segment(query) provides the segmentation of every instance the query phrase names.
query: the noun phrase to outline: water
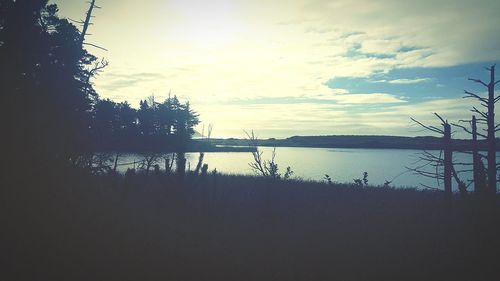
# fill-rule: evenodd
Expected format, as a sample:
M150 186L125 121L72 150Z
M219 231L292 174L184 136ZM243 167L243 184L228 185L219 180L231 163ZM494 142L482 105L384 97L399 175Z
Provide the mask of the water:
M408 171L407 167L416 167L425 163L419 160L422 151L418 150L388 149L346 149L324 148L278 147L276 151L276 161L282 174L285 172L287 166L291 167L294 172L293 176L313 180L324 180L325 174L329 175L334 182L347 182L352 183L353 179L362 178L363 172L367 172L369 184L374 185L383 185L386 180L391 182L391 186L404 187L423 187L423 185L442 188L442 184L438 186L435 179L426 178ZM213 152L205 154L204 163L208 164L210 172L214 169L222 173L251 175L256 173L247 164L253 161L252 154L247 152ZM139 154L126 154L120 157L120 163L140 162L144 157ZM198 161L199 153L186 153L187 166L194 170ZM471 155L462 153L454 153L454 162L471 162ZM271 157L273 148L267 147L260 147L263 152L262 158L268 161ZM472 178L472 172L464 172L459 175L462 180L467 181ZM132 168L133 164L119 166L120 171L125 171L128 167ZM471 169L471 166L456 166L457 170ZM439 151L431 151L434 155L439 156ZM160 168L164 168L164 163L161 159ZM425 168L430 173L433 169Z

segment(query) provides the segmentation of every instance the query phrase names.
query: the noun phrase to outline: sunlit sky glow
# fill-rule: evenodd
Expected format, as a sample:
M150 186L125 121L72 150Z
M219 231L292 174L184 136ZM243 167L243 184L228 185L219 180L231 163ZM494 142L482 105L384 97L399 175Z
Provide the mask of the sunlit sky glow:
M170 90L184 100L189 100L205 124L213 123L215 137L244 137L243 130L255 130L260 137L286 137L294 135L366 134L397 135L425 135L409 121L410 116L435 124L432 112L437 111L450 120L468 118L471 101L460 99L465 89L482 93L483 89L466 80L468 76L488 80L485 67L500 60L500 1L494 0L398 0L311 0L170 0L96 0L102 9L97 10L87 41L108 48L108 52L88 47L93 54L107 59L111 65L93 82L101 97L138 105L139 101L153 94L159 101L167 97ZM60 16L81 20L88 6L86 0L59 1Z

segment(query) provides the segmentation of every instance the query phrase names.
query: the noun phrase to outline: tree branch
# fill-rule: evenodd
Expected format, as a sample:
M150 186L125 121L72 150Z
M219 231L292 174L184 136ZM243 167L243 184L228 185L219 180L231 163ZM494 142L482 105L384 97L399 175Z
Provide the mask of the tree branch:
M475 98L485 103L488 103L488 100L485 98L483 98L478 95L473 93L466 90L464 90L464 93L467 95L462 98Z
M468 78L468 80L481 84L486 87L488 87L488 84L487 84L479 79Z
M475 107L473 107L473 109L471 111L476 113L480 115L484 118L487 119L488 117L487 113L480 111Z
M438 117L442 122L442 125L449 123L443 119L439 114L435 113L433 114Z
M466 132L470 134L472 134L472 133L469 129L464 126L452 123L450 124L456 127L458 127L462 129Z
M411 117L409 118L414 122L418 124L424 128L437 133L444 134L444 131L437 128L433 126L427 126L422 123Z
M85 42L81 44L84 45L89 45L105 51L109 51L108 49L98 46L97 45Z

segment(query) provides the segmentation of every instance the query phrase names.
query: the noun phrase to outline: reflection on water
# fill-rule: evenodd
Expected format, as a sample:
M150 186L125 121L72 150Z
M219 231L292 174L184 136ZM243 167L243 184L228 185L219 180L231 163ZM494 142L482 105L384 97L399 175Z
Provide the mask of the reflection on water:
M418 187L422 184L438 187L435 180L412 174L405 167L415 167L419 165L419 150L385 149L344 149L288 147L277 147L276 152L276 160L282 173L290 166L294 172L294 176L314 180L323 180L326 173L330 176L334 182L352 182L356 178L361 178L364 171L368 172L369 183L375 185L383 185L385 181L392 181L392 185L400 187L406 186L411 187ZM254 174L248 165L253 159L251 153L245 152L213 152L205 154L204 161L209 167L209 172L216 168L218 172L236 174ZM133 162L139 163L144 157L139 154L124 154L120 159L120 163L130 163L119 167L120 172L133 167ZM186 153L187 162L186 167L194 170L198 160L199 153ZM456 152L453 159L457 162L471 162L471 155ZM270 159L272 151L271 147L261 147L264 159ZM462 172L461 177L466 181L472 179L472 172ZM470 166L459 167L458 170L470 169ZM434 155L439 155L439 151L432 151ZM165 167L161 161L160 168Z

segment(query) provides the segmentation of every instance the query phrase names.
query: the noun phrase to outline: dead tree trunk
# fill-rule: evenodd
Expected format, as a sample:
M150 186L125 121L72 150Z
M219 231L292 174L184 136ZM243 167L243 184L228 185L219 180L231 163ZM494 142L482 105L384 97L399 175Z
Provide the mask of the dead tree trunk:
M87 33L89 26L92 25L91 20L94 16L92 16L94 9L98 9L102 8L95 4L96 0L91 0L89 3L90 5L88 10L84 21L74 21L77 23L82 25L82 31L79 40L79 44L83 50L84 45L88 45L107 51L105 48L89 43L85 42L85 35L91 35ZM102 61L97 61L94 66L87 70L87 75L84 81L84 94L87 94L91 87L91 81L90 83L91 78L97 75L106 67L107 67L108 63L105 59L100 60Z
M471 124L472 134L472 146L471 146L473 158L473 172L474 188L474 192L479 193L481 192L481 188L478 183L479 183L479 165L478 161L480 160L479 157L478 149L477 128L477 121L475 116L472 116Z
M452 171L453 167L452 158L453 152L451 140L451 125L447 122L443 124L443 132L444 130L443 139L444 161L444 190L446 196L451 196L452 192Z
M474 192L480 194L484 192L485 182L484 170L484 166L480 157L479 153L478 142L477 121L475 116L472 116L471 124L472 134L472 145L471 147L473 159L473 174L474 188Z
M176 158L176 166L177 174L180 179L184 179L186 172L186 160L185 153L183 152L178 152Z
M481 102L481 105L486 108L486 112L473 107L472 112L479 114L477 121L487 125L487 135L486 137L488 146L487 159L487 176L488 178L486 192L492 194L496 193L497 170L496 163L496 141L495 132L500 129L495 124L495 104L500 98L500 96L496 97L494 91L495 87L500 81L495 81L495 64L486 69L490 72L490 82L486 83L479 79L475 79L469 78L470 81L473 81L487 88L488 92L488 97L482 97L479 95L471 92L465 91L466 96L463 98L473 98Z
M487 126L488 158L488 193L496 193L496 151L495 142L496 144L495 135L495 122L494 115L495 97L494 93L495 81L495 65L488 69L490 70L490 82L488 85L488 105Z
M425 161L425 164L415 168L408 168L409 170L414 172L419 175L436 179L438 182L443 179L445 196L451 199L452 191L452 179L454 176L458 184L461 188L461 192L466 192L466 185L459 179L458 174L455 170L453 165L453 149L451 135L451 126L449 122L436 113L433 114L440 119L443 129L433 126L424 125L424 124L412 118L411 120L428 130L442 135L443 144L441 148L444 153L444 158L441 158L441 153L438 157L428 152L424 151L420 160ZM429 166L435 167L436 171L434 173L424 170L424 168ZM444 167L442 171L439 170L440 167Z
M113 171L116 172L118 164L119 156L120 158L120 153L116 153L114 161Z
M457 124L451 124L457 127L461 128L472 136L471 147L472 158L473 160L472 164L473 170L473 174L474 192L480 194L485 192L486 186L486 172L479 150L478 137L487 138L487 136L479 133L477 124L478 122L477 118L473 115L471 120L460 120L460 122L465 122L470 124L470 128Z
M79 42L81 46L83 45L85 38L85 36L87 33L88 28L91 23L90 22L90 21L92 17L92 13L95 6L95 1L97 0L91 0L89 9L87 12L85 21L83 22L83 26L82 31L80 37L80 42Z

